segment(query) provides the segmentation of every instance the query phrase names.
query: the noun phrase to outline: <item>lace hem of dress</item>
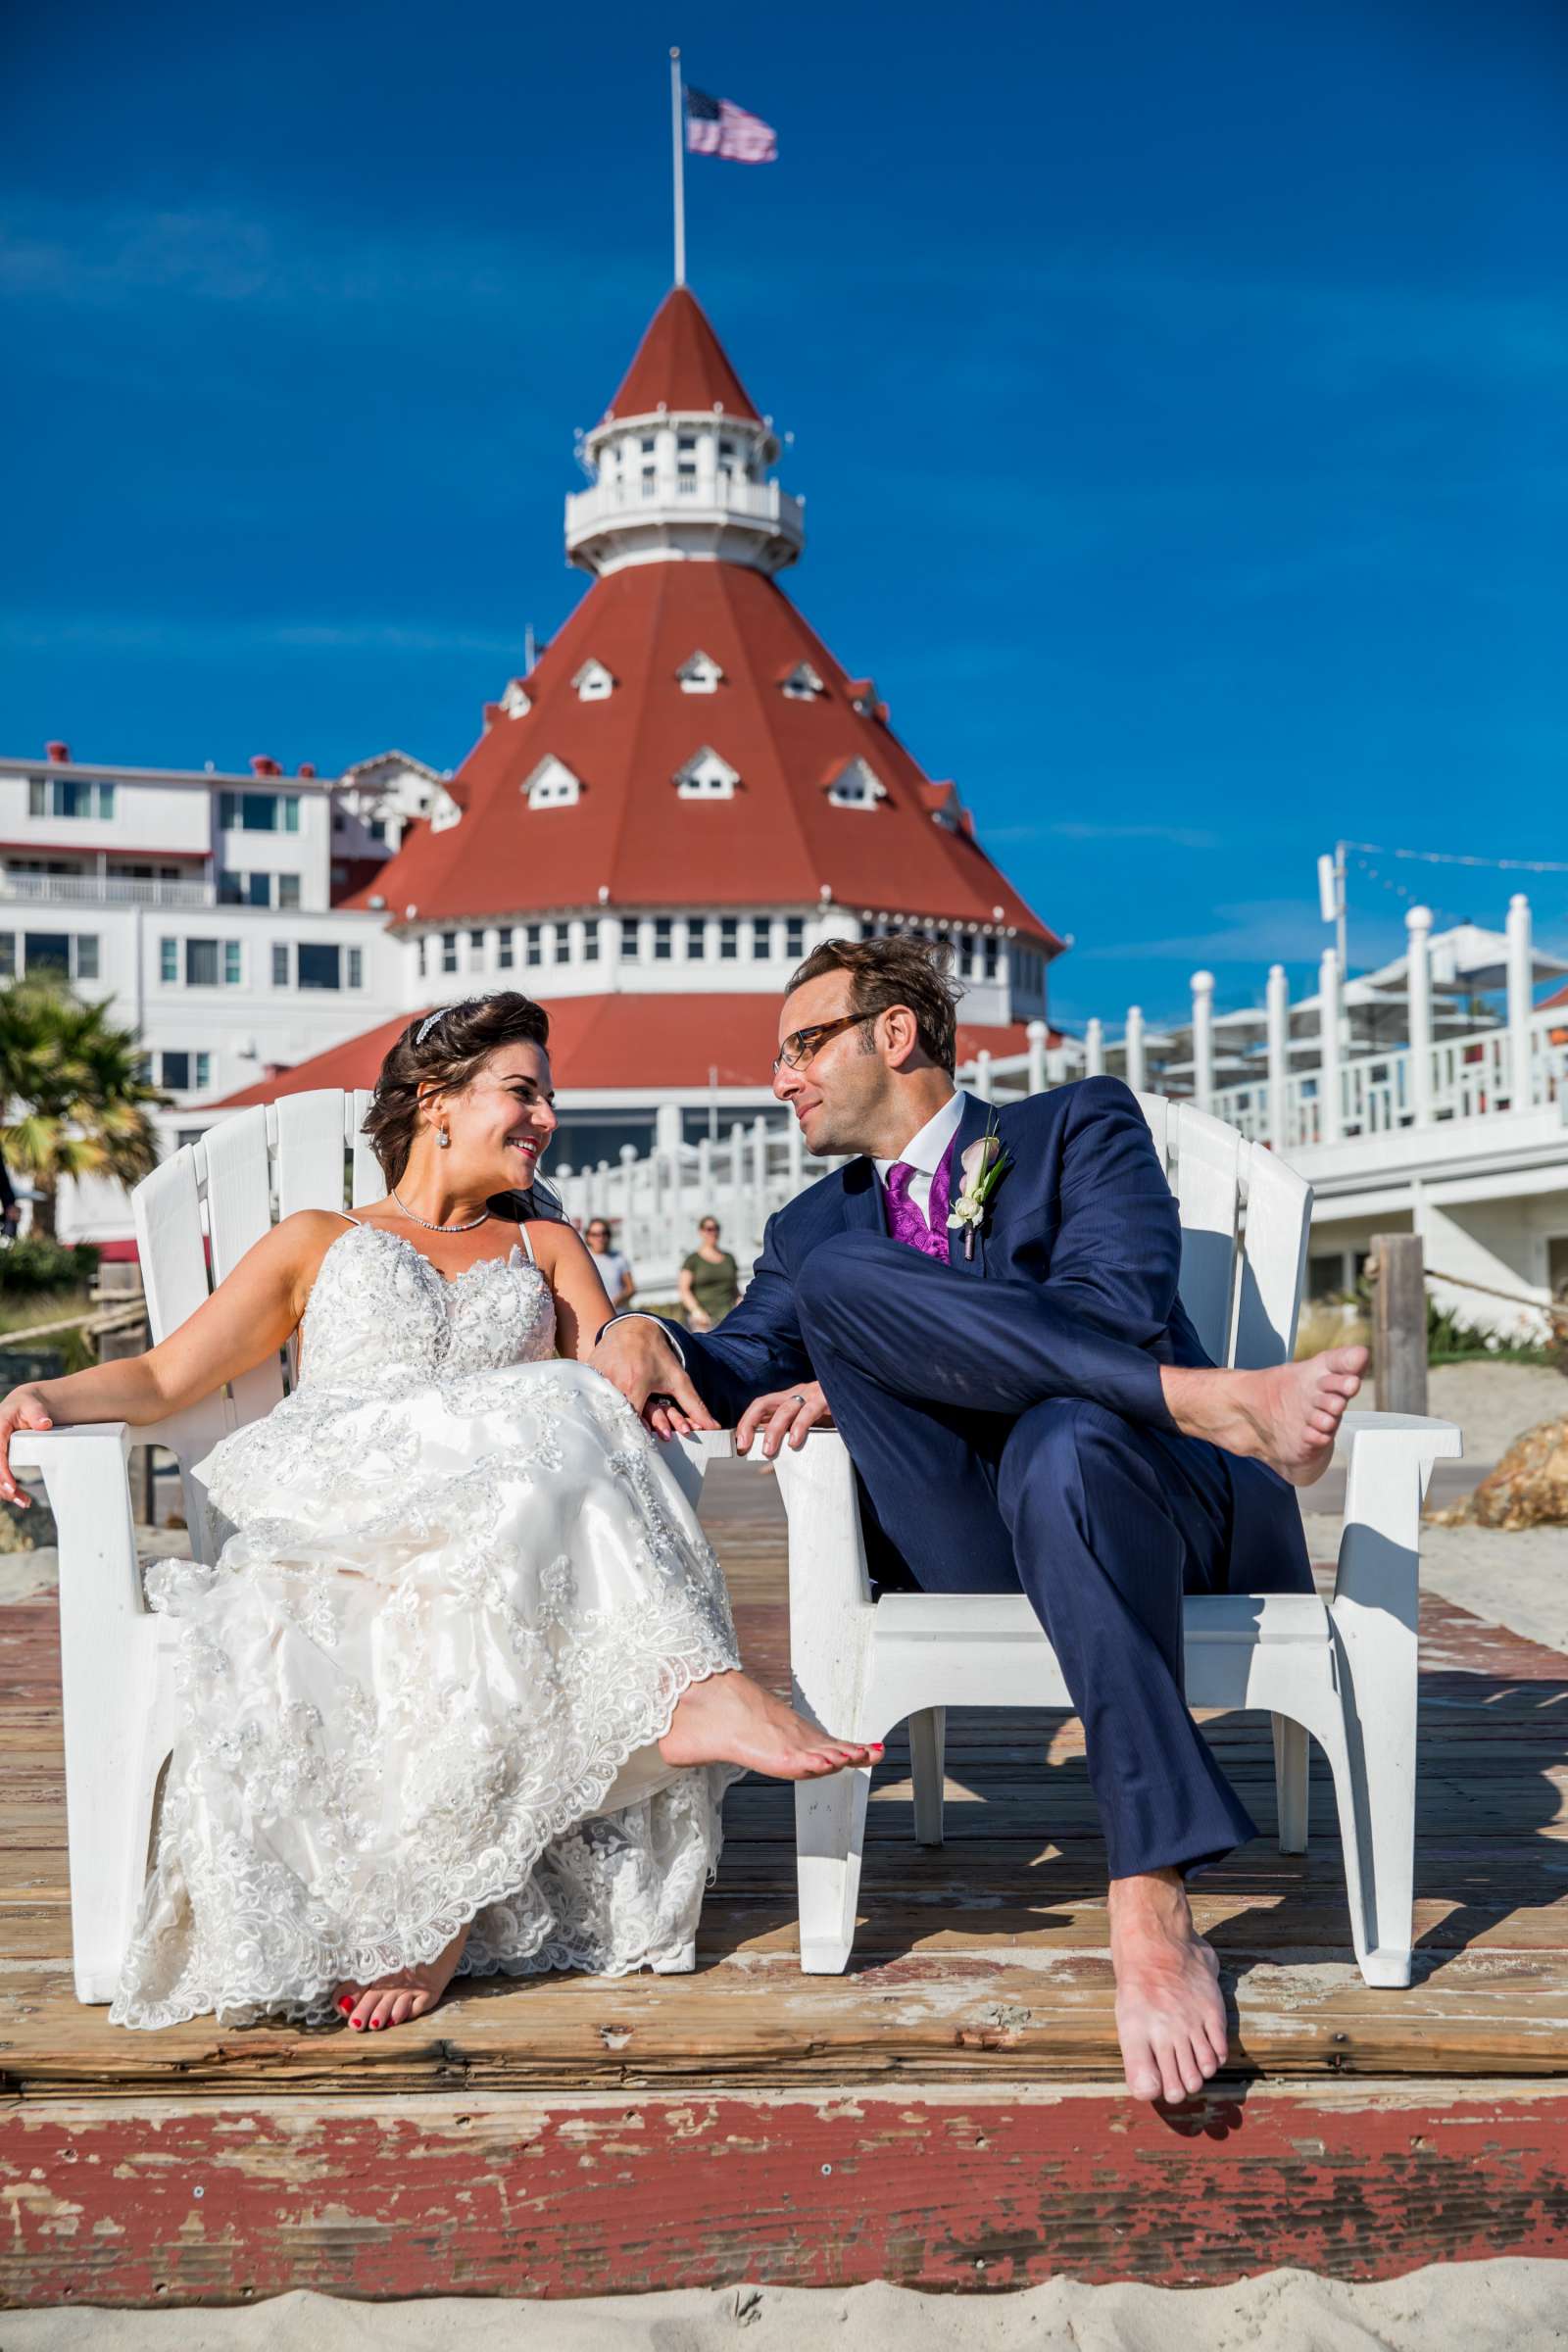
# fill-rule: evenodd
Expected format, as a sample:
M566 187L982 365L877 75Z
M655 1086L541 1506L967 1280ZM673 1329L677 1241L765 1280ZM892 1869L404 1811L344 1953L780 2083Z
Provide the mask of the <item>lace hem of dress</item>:
M315 2025L339 2022L331 2000L338 1984L366 1983L433 1961L462 1930L497 1909L514 1917L521 1902L520 1944L494 1932L474 1937L474 1952L466 1951L456 1976L541 1974L567 1967L612 1979L650 1968L657 1973L680 1973L691 1966L691 1931L632 1957L620 1958L592 1935L566 1933L531 1882L550 1846L591 1817L630 1757L666 1735L679 1701L693 1684L740 1667L739 1653L733 1649L660 1660L656 1686L635 1694L632 1704L647 1709L647 1737L616 1740L586 1765L581 1780L545 1816L518 1819L514 1836L476 1885L445 1896L435 1914L409 1926L399 1945L362 1946L321 1935L307 1973L290 1978L251 1943L251 1965L233 1970L222 1983L190 1987L157 2002L117 1995L108 2022L134 2030L160 2030L212 2014L221 2028L241 2028L267 2020ZM706 1816L697 1826L698 1887L712 1881L722 1849L721 1799L740 1767L709 1766L683 1772L673 1787L625 1809L635 1815L688 1788ZM122 1978L146 1977L159 1939L173 1929L158 1925L161 1895L178 1912L183 1891L183 1875L161 1862L148 1888L145 1925L131 1940Z

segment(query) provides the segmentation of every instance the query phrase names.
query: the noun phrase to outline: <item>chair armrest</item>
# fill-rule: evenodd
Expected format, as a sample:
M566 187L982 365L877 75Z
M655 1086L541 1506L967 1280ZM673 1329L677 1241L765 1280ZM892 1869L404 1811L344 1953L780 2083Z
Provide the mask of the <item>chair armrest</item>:
M1335 1600L1393 1610L1414 1628L1422 1507L1435 1460L1462 1456L1462 1433L1456 1425L1438 1418L1367 1411L1344 1415L1339 1439L1348 1452L1347 1495L1336 1581Z
M1440 1458L1461 1458L1463 1453L1462 1432L1457 1425L1440 1418L1375 1411L1348 1411L1343 1416L1336 1445L1353 1452L1356 1440L1370 1437L1396 1438L1409 1444L1430 1463Z
M12 1470L40 1470L59 1532L62 1637L68 1650L90 1635L91 1621L110 1613L127 1618L147 1615L137 1554L127 1470L130 1430L122 1421L16 1432L9 1445Z
M693 1431L679 1439L678 1443L689 1458L706 1464L713 1461L733 1458L735 1454L735 1434L733 1430Z
M106 1423L69 1425L41 1431L18 1429L10 1441L9 1456L12 1470L35 1469L42 1473L49 1487L51 1471L58 1475L83 1467L88 1459L96 1460L102 1448L123 1460L130 1441L130 1426L122 1421Z

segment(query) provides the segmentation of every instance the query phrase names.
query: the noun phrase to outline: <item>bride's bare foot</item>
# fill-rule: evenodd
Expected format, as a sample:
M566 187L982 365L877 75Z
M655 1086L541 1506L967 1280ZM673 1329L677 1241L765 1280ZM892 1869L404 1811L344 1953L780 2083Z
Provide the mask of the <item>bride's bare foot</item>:
M423 2015L440 2001L459 1964L469 1932L466 1924L432 1963L389 1974L367 1987L352 1984L341 1984L334 1996L335 2004L355 2030L382 2030Z
M727 1671L693 1684L679 1700L668 1731L658 1745L665 1762L683 1767L731 1762L770 1777L791 1780L812 1779L852 1766L874 1763L884 1751L882 1742L858 1743L837 1740L819 1730L739 1671Z
M1184 1885L1175 1870L1163 1870L1112 1882L1109 1891L1110 1948L1116 1983L1115 2016L1128 2089L1140 2099L1176 2101L1197 2094L1225 2062L1229 2035L1215 1953L1194 1927Z
M1368 1360L1368 1349L1357 1346L1328 1349L1301 1361L1254 1371L1222 1371L1166 1367L1162 1375L1166 1405L1183 1433L1203 1438L1229 1452L1261 1459L1298 1487L1312 1484L1328 1468L1341 1419L1359 1390Z

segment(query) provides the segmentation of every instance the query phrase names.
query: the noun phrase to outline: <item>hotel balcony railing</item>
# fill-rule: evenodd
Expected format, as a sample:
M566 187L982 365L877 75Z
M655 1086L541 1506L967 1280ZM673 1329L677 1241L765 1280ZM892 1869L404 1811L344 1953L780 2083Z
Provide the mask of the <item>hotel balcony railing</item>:
M78 906L142 906L169 908L204 908L218 904L217 886L208 882L86 874L45 874L0 868L0 899L34 905Z
M1528 1101L1514 1103L1510 1032L1501 1025L1435 1043L1429 1050L1431 1122L1435 1126L1520 1108L1542 1108L1568 1098L1568 1021L1561 1010L1537 1010L1529 1024ZM1341 1139L1348 1142L1412 1127L1416 1118L1412 1049L1402 1046L1352 1057L1339 1066ZM1060 1081L1057 1073L1048 1073L1043 1047L1033 1063L1027 1054L983 1059L958 1071L959 1079L989 1097L1004 1102ZM1261 1070L1255 1078L1215 1089L1209 1106L1214 1114L1251 1141L1271 1142L1271 1100L1268 1080ZM1312 1147L1322 1142L1322 1073L1310 1067L1291 1072L1285 1083L1283 1150ZM1190 1077L1168 1079L1152 1054L1146 1082L1150 1092L1180 1098L1192 1094ZM1081 1062L1058 1073L1065 1077L1081 1075Z
M646 490L640 481L602 481L566 499L566 530L568 541L616 520L644 519L677 504L694 519L763 523L796 542L804 538L804 500L783 492L776 480L759 484L737 479L707 484L695 479L662 476Z

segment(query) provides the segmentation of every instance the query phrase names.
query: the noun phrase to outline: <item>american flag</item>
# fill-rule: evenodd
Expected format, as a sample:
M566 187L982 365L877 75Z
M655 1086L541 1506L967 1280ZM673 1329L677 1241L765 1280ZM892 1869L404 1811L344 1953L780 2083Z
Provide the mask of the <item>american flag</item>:
M750 164L777 161L777 136L772 126L725 99L716 99L688 85L686 91L688 152L713 155Z

